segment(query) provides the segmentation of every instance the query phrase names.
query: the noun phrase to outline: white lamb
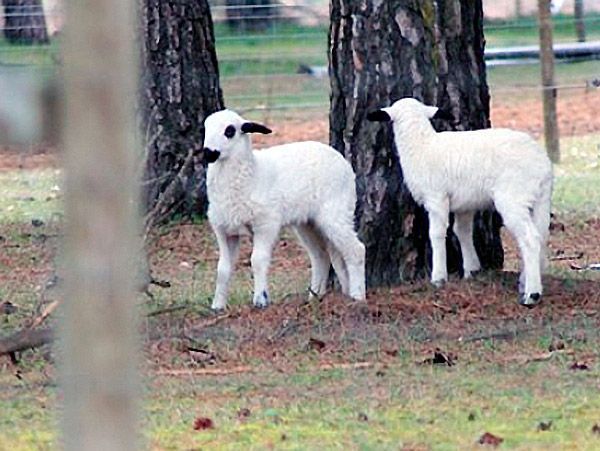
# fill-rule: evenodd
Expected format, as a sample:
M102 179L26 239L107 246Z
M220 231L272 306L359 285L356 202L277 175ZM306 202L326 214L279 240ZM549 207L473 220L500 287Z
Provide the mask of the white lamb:
M218 241L220 255L218 264L216 288L212 308L218 311L226 307L229 280L238 254L240 235L253 234L253 248L251 259L254 281L253 305L264 308L269 302L267 283L267 273L273 247L283 226L291 225L309 254L311 265L310 294L318 296L325 294L330 265L334 268L344 293L357 300L365 299L365 277L364 272L365 248L356 235L353 224L356 199L354 174L349 163L333 148L318 142L297 142L257 151L252 149L250 133L269 134L271 130L260 124L247 121L231 110L223 110L210 115L205 122L204 156L210 164L207 171L208 217Z
M545 247L549 232L550 208L553 179L552 164L543 149L527 134L507 129L491 129L436 133L429 120L436 117L447 118L437 107L427 106L412 98L403 98L389 107L371 113L366 117L372 121L392 121L396 147L407 186L416 202L424 206L429 216L429 234L433 254L431 281L437 286L447 280L446 254L445 241L450 212L455 213L454 231L459 239L463 257L464 276L468 278L481 267L473 243L472 232L474 211L492 206L501 214L504 224L514 236L519 246L523 263L523 270L519 281L520 303L529 307L540 302L542 292L541 275L545 267Z

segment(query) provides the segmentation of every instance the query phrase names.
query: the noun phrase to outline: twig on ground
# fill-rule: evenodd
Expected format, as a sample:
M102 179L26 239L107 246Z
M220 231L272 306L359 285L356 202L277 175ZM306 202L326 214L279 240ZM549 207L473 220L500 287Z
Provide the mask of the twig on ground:
M550 258L551 261L572 260L577 260L583 258L584 254L583 252L578 252L577 254L567 255L558 255L551 257Z
M152 311L146 314L146 317L152 317L159 316L165 314L172 313L178 311L183 310L191 306L191 304L187 303L183 304L181 304Z
M534 331L540 329L540 327L525 327L527 328L518 329L497 331L489 333L485 333L477 334L465 337L459 337L459 341L464 343L468 342L472 342L490 339L514 339L519 335L523 335Z
M39 316L34 319L28 329L33 329L37 327L43 323L47 317L49 317L60 304L60 301L57 300L53 301L45 307Z
M217 376L233 374L254 372L257 369L249 366L236 366L238 367L226 368L206 368L184 369L163 369L155 371L157 375L172 376L176 377L185 376L200 376L204 375L209 376Z
M340 363L327 363L319 364L318 367L319 370L324 370L345 369L361 369L374 367L376 364L376 362L371 362L367 361L367 362Z

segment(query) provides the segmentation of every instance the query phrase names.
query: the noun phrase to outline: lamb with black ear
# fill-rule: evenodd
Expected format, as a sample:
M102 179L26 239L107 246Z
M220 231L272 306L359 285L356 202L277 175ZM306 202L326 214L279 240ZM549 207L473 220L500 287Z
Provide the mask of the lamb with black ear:
M291 226L308 252L311 263L310 295L320 296L325 294L330 266L334 268L344 293L357 300L365 299L365 279L364 272L365 250L354 229L354 212L356 203L355 176L349 163L333 148L319 142L295 142L258 151L252 150L250 133L271 133L270 129L258 123L247 121L231 110L223 110L210 115L205 122L204 154L212 160L207 169L208 218L217 238L220 253L217 271L217 279L212 308L218 311L226 307L229 281L238 254L240 235L253 234L253 249L251 259L254 281L253 304L258 307L265 307L269 302L267 275L272 249L283 226Z
M531 307L540 301L542 292L541 274L546 266L545 248L549 233L550 209L553 180L552 165L544 150L527 134L509 129L491 129L436 133L429 120L448 115L435 107L425 105L414 98L403 98L391 106L368 114L367 120L392 122L396 147L406 184L416 202L424 206L429 216L429 233L433 256L431 280L437 286L447 280L446 252L445 241L450 212L455 213L454 231L459 240L463 257L463 266L465 279L480 269L480 262L474 247L472 233L474 212L494 205L508 230L513 234L520 248L523 268L519 283L519 303Z

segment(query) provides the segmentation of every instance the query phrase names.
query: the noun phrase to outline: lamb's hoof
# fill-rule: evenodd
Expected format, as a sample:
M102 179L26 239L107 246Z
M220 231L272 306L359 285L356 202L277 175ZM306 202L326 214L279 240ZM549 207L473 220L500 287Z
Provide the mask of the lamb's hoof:
M482 273L482 271L481 269L477 269L477 270L466 271L464 274L464 279L470 279L475 278Z
M528 295L524 294L519 297L519 304L528 308L532 308L539 304L541 300L541 294L539 293L532 293Z
M268 295L266 291L264 291L258 295L255 296L253 300L253 304L255 308L260 309L265 309L270 303Z
M211 307L211 310L213 314L217 316L225 313L225 308L223 307Z
M445 279L438 279L440 280L435 280L431 281L432 285L437 289L441 288L445 285L446 281Z

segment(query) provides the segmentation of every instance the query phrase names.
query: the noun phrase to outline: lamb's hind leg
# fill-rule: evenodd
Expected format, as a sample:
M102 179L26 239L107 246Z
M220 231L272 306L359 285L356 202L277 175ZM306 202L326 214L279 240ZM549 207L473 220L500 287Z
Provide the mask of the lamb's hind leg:
M537 228L541 238L540 261L540 270L543 275L545 273L548 265L547 248L547 243L549 236L550 216L552 185L552 181L550 180L542 184L542 194L533 208L532 217Z
M523 269L520 279L524 279L523 288L523 293L520 295L519 304L530 307L539 303L541 299L542 289L540 267L541 238L538 230L533 221L529 211L526 207L521 208L511 199L507 199L506 202L496 201L496 207L503 219L504 224L514 237L519 246L521 254Z
M349 278L348 271L344 262L342 255L336 249L333 245L329 243L328 246L328 250L331 261L333 267L342 289L342 293L349 296Z
M348 274L348 295L356 300L365 300L365 248L356 235L351 225L351 221L345 222L341 221L333 223L328 221L326 216L315 224L327 239L332 247L340 254Z
M455 213L455 219L453 229L460 243L463 265L464 278L469 278L481 268L480 262L473 243L473 226L474 212L465 212L463 213Z
M327 287L327 283L330 265L330 259L326 248L326 244L318 232L314 227L308 224L304 224L293 227L299 239L308 252L311 264L311 277L309 299L315 297L320 297L325 294Z

